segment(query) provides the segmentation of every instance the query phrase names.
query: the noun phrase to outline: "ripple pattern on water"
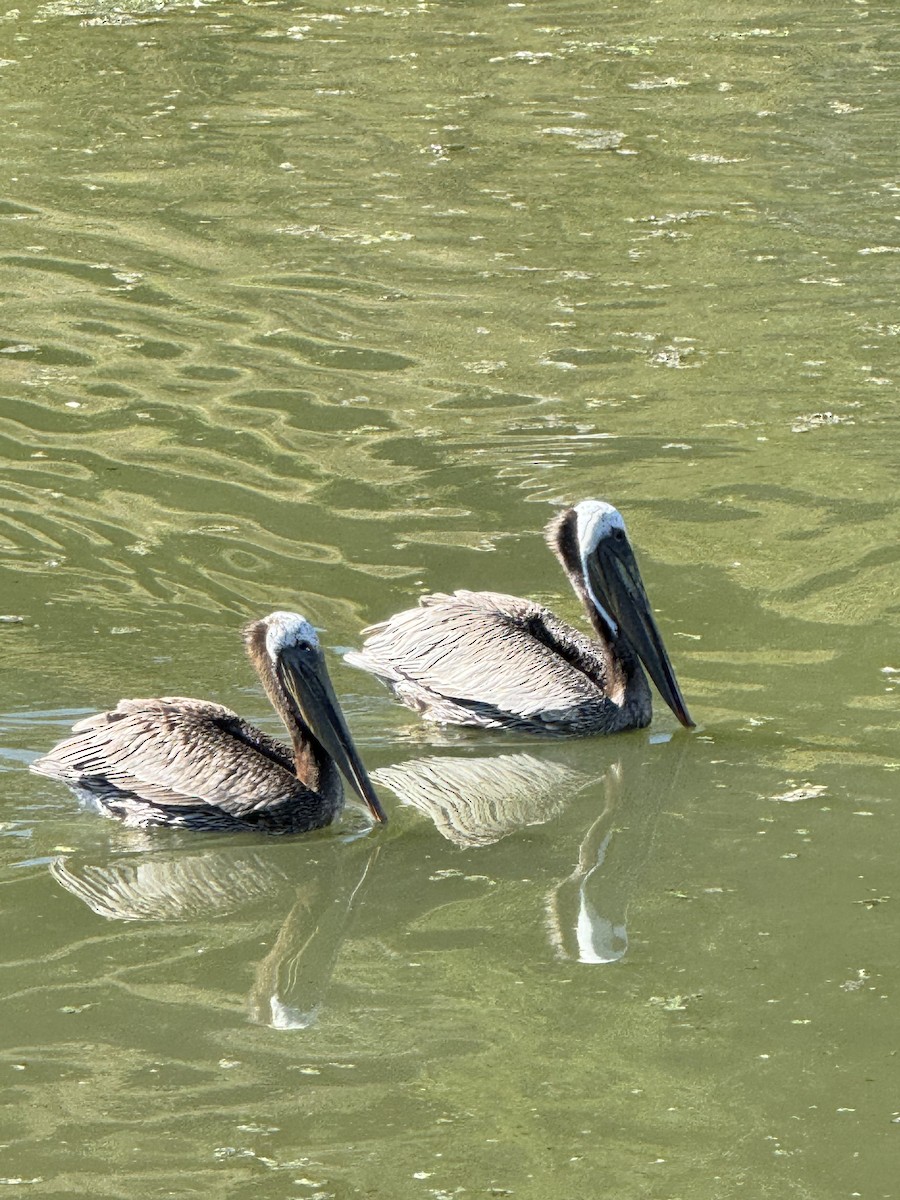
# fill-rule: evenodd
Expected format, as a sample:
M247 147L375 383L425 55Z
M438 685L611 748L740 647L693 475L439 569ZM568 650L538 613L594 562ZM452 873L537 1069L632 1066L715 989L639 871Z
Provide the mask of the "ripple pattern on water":
M799 4L789 14L687 4L618 6L613 18L567 0L497 7L400 3L206 6L174 0L68 0L23 4L0 17L5 165L0 206L0 455L0 639L7 690L0 730L0 1069L10 1094L2 1176L37 1194L353 1195L584 1194L709 1196L722 1190L722 1162L769 1194L891 1194L894 1026L896 741L897 177L892 14L876 5ZM24 768L78 717L128 694L197 693L259 719L266 703L242 656L239 623L278 606L302 609L322 630L334 679L365 762L386 778L441 775L446 828L474 832L473 814L438 765L483 756L494 778L509 754L520 767L478 834L453 840L399 802L371 863L369 839L222 846L118 830ZM466 586L529 595L582 619L539 532L556 504L599 494L622 507L700 729L682 738L659 712L649 733L569 748L548 792L525 804L536 747L429 730L339 659L366 624L412 603L420 592ZM624 789L615 805L599 778L616 776Z

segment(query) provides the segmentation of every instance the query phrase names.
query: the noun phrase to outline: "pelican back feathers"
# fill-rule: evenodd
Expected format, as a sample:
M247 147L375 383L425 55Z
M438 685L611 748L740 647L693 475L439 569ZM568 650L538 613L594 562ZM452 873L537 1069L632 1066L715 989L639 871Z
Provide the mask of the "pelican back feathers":
M375 674L405 703L431 721L554 735L606 732L647 723L650 713L634 715L621 701L621 680L602 646L557 618L550 610L534 602L498 593L459 590L451 594L436 593L420 597L418 608L408 609L368 629L362 651L347 653L346 662Z
M225 706L184 697L164 697L152 699L124 699L115 709L86 718L73 725L73 734L32 765L33 771L62 781L93 800L106 814L120 817L129 825L167 824L185 828L264 830L268 832L298 832L329 824L341 809L342 789L335 770L323 795L309 788L294 774L292 749L250 725Z

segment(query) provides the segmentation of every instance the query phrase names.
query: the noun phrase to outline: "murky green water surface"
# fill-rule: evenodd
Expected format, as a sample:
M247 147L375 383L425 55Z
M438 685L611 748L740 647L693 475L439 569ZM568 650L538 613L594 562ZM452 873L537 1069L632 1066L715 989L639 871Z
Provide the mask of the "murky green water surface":
M897 444L898 311L897 12L887 3L588 3L230 4L29 0L0 19L0 288L2 292L0 603L4 684L0 792L0 1183L27 1196L411 1197L892 1197L898 1195L898 1000ZM557 502L604 496L624 510L698 729L687 736L661 705L648 732L569 743L430 731L339 658L363 627L431 590L484 586L537 597L575 621L578 608L539 534ZM24 770L81 715L128 695L185 694L214 698L275 729L235 634L244 618L298 607L322 629L335 684L392 815L388 829L367 835L354 812L327 834L278 841L129 831L81 810L69 792Z

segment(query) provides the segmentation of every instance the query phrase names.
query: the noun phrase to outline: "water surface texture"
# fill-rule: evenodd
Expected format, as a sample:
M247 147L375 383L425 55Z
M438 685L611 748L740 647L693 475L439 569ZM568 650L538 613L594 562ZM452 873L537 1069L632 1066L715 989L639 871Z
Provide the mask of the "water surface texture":
M529 2L369 4L28 0L0 17L0 644L4 669L0 757L0 1180L13 1195L321 1200L509 1195L536 1200L898 1196L898 932L898 309L897 10L886 3ZM429 729L339 657L363 628L432 590L488 587L537 598L575 622L579 608L539 532L560 503L601 496L623 509L697 729L687 734L660 703L649 731L572 743ZM300 610L320 627L336 689L392 820L371 833L354 809L331 831L283 841L127 830L82 810L66 789L25 770L79 716L127 696L185 694L216 699L274 731L276 722L240 651L238 626L279 606Z

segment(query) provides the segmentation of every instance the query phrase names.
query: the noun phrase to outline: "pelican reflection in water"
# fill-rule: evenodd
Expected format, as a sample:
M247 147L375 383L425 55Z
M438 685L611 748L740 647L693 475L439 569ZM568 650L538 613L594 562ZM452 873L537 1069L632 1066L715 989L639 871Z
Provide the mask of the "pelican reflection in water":
M644 668L682 725L693 726L654 617L620 512L604 501L586 500L556 516L547 527L546 537L585 608L596 638L592 639L568 625L539 603L492 592L455 591L452 595L437 593L421 597L418 605L368 629L362 651L348 653L345 660L376 675L405 703L431 721L557 735L608 733L647 726L651 718L651 695Z
M73 725L73 734L31 765L35 772L61 780L96 803L103 812L133 826L165 825L206 830L257 830L272 833L304 832L326 826L336 819L343 806L342 773L379 823L387 818L354 745L331 685L316 633L310 623L296 613L278 611L247 625L243 632L247 653L290 736L290 747L268 736L219 704L180 697L121 700L114 710L89 717Z
M598 779L564 763L523 752L484 756L428 756L377 770L373 775L378 782L391 788L403 804L414 808L433 821L440 835L463 849L490 846L524 828L559 820L571 800ZM627 952L626 903L615 880L604 880L602 871L613 832L613 821L622 789L623 765L614 762L603 774L604 805L580 839L575 866L570 873L550 886L543 900L548 936L557 957L584 963L613 963Z
M415 808L433 821L439 833L449 841L462 848L490 845L525 827L545 824L559 816L572 797L593 781L590 775L561 763L523 752L480 757L448 755L426 756L375 770L372 777L380 784L389 787L405 806Z
M130 944L145 967L148 946L166 963L166 946L181 941L177 928L167 942L161 925L191 925L195 936L229 950L229 959L241 967L228 973L238 989L252 962L253 985L245 1001L250 1021L281 1030L302 1030L314 1025L325 1001L330 979L380 844L361 839L361 830L301 845L295 842L267 846L264 852L240 839L209 842L200 850L154 848L97 858L71 854L55 858L48 867L57 883L102 918L112 921L154 923L155 933L148 941L122 942L124 956ZM198 978L192 973L173 992L171 974L180 958L175 954L158 982L160 1000L181 1003L187 993L200 1007L221 1010L227 990ZM89 936L92 941L104 936L93 929ZM259 946L267 947L260 959Z

